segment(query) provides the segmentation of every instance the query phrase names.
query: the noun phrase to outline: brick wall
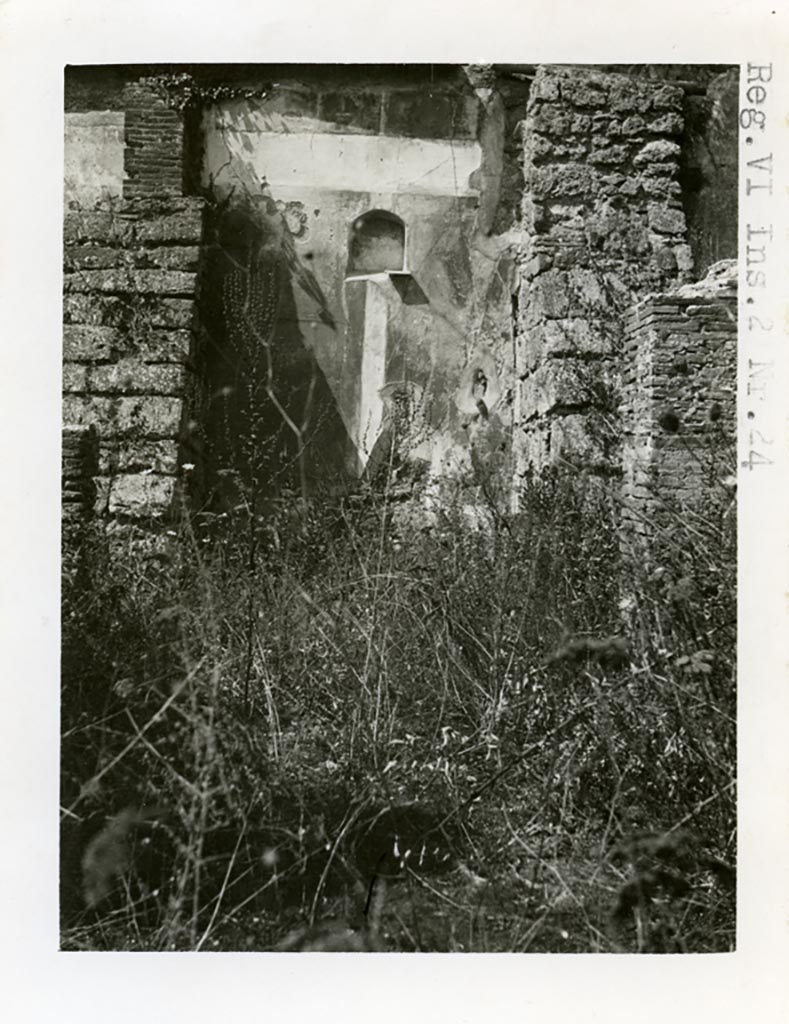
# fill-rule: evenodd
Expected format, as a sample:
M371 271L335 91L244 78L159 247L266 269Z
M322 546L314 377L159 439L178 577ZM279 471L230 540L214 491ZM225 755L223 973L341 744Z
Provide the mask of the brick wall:
M64 579L75 578L85 563L84 556L89 549L91 525L94 521L98 448L95 428L70 425L62 429L61 530L62 570Z
M97 458L97 439L95 429L91 427L67 426L62 430L62 515L65 533L79 532L92 515L95 498L95 485L94 478L98 471Z
M146 197L181 196L183 189L184 163L184 138L183 119L177 111L169 107L163 95L144 78L127 83L123 91L125 118L125 140L126 144L124 198Z
M656 526L670 526L672 518L686 511L731 502L733 495L728 478L735 472L736 402L736 263L716 264L705 281L645 298L627 315L623 376L623 523L629 536L653 535Z
M562 461L607 472L619 461L615 403L624 339L624 312L641 294L665 288L671 281L691 279L692 261L678 182L683 90L664 82L578 69L542 67L536 73L522 130L525 184L523 218L524 237L518 347L522 427L520 465L538 468Z

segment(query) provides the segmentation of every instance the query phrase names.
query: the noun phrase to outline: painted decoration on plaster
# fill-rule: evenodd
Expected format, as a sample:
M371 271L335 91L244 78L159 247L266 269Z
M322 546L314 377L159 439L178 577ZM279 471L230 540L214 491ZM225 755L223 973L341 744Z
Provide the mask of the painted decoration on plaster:
M288 302L282 305L272 346L284 368L297 365L288 353L306 348L324 385L325 398L341 422L345 448L344 469L351 478L370 474L369 463L387 426L385 390L394 380L418 385L425 390L434 441L456 418L453 396L463 369L462 354L467 339L478 333L472 323L476 293L487 294L484 284L476 285L473 270L495 273L495 254L470 249L470 237L475 229L481 147L477 140L411 138L338 132L335 125L312 123L308 131L266 123L259 103L223 104L207 113L203 123L203 182L223 203L274 206L279 216L265 218L271 250L280 245L288 268ZM500 388L494 364L477 367L475 403L466 420L496 405ZM310 446L323 446L326 435L323 413L315 408ZM288 382L295 395L299 384L295 378Z
M501 390L494 358L489 352L478 350L472 354L464 371L454 397L455 405L465 424L482 420L487 420L501 397Z

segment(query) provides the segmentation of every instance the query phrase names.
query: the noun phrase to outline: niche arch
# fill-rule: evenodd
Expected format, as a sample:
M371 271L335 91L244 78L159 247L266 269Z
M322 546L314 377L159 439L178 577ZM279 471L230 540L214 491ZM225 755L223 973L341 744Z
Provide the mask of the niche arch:
M403 273L406 268L406 227L402 219L388 211L376 209L363 214L355 219L351 226L348 250L348 263L347 276L362 276L380 273Z

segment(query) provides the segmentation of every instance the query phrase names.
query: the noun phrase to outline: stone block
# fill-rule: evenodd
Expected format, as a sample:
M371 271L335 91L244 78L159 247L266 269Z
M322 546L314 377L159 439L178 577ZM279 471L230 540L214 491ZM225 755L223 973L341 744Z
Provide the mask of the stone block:
M640 167L640 178L642 181L648 178L663 179L675 179L679 173L679 163L675 160L670 160L662 163L648 163Z
M80 396L68 394L63 397L62 409L63 421L69 423L95 426L101 438L129 436L152 439L176 438L179 433L183 403L179 398L167 396L111 397Z
M141 267L151 267L165 270L186 271L197 271L200 257L200 250L199 246L181 245L168 245L166 246L157 246L138 250L135 254L135 265Z
M528 322L534 324L543 319L561 319L566 316L595 315L606 312L610 306L609 298L600 275L594 271L577 265L574 260L569 270L547 270L535 279L528 290Z
M592 118L587 114L575 114L572 119L570 129L573 134L578 134L583 135L588 133L592 127Z
M134 518L163 515L168 511L174 497L175 485L174 477L155 474L138 473L121 475L112 480L109 492L108 509L110 515L120 515Z
M64 256L63 267L65 272L94 269L104 269L116 267L122 262L122 250L101 246L81 246L68 247L64 248Z
M676 113L670 112L653 119L649 123L649 128L650 132L671 135L681 135L684 127L683 117Z
M650 88L624 78L618 78L611 86L609 92L609 105L611 110L616 113L646 113L652 105L652 96Z
M124 304L120 299L94 296L87 294L76 293L63 296L63 317L65 325L100 326L108 326L117 321Z
M527 123L531 131L551 136L564 137L572 130L573 114L559 103L545 103L537 109Z
M590 163L596 165L615 165L624 163L628 156L628 148L623 145L615 144L605 146L602 148L594 150L588 157Z
M137 336L122 335L116 351L122 355L133 355L138 362L153 363L185 364L190 354L191 346L191 332L186 330L175 330L151 329Z
M551 159L564 161L568 160L576 162L584 160L586 153L586 146L580 143L559 142L539 134L533 134L528 138L524 153L526 162L544 163Z
M593 406L601 378L598 366L573 359L552 359L540 366L523 381L522 392L524 400L523 415L526 420L559 412L580 411Z
M64 268L65 272L78 271L116 269L145 269L149 268L194 271L198 267L200 252L199 247L185 245L148 247L134 249L93 245L67 247L64 251Z
M90 270L64 274L64 290L68 293L85 293L96 292L122 294L151 294L182 296L193 295L195 288L196 274L178 271L150 270Z
M528 291L528 303L529 319L533 321L545 318L562 318L567 316L570 310L570 302L567 285L566 273L558 270L548 270L535 279Z
M174 440L147 441L127 440L115 441L101 445L99 453L99 472L103 475L114 475L120 472L140 472L145 470L160 474L174 475L178 467L178 443Z
M677 269L684 270L693 270L693 251L689 245L683 243L682 245L674 246L674 255L676 258L676 263Z
M628 180L625 174L615 171L603 174L600 174L599 183L603 186L610 188L613 193L616 193L624 182Z
M555 143L544 136L536 133L531 133L526 139L524 145L524 158L527 163L531 162L536 163L543 162L554 155Z
M150 300L146 306L146 315L151 325L156 328L175 329L182 330L191 326L194 318L195 305L193 299L165 298L159 298L155 300Z
M66 245L80 242L93 241L106 242L120 240L124 227L117 215L107 210L90 211L86 210L72 210L65 213L63 229L64 241Z
M169 197L165 203L135 200L125 201L109 209L87 210L70 210L65 214L63 227L64 241L66 245L90 242L109 244L132 244L136 242L152 244L181 243L199 244L202 234L203 200L196 198Z
M85 364L64 363L62 370L62 388L63 392L83 392L87 391L86 382L88 368Z
M168 362L181 365L188 356L191 343L190 331L166 331L152 328L134 332L127 329L81 325L68 325L63 328L63 359L72 362L104 362L133 355L137 362Z
M568 240L559 248L555 252L553 258L554 266L560 269L568 269L588 265L590 261L590 256L588 248L581 237L575 237L572 241Z
M529 370L535 370L546 357L571 357L586 358L610 355L613 351L612 340L601 325L595 325L585 318L568 318L546 321L545 323L524 332L522 355L524 366Z
M642 133L646 127L646 120L639 114L632 114L624 119L621 126L621 131L623 135L630 136Z
M645 175L641 175L638 179L638 185L648 196L658 198L669 200L680 196L682 191L679 182L670 177L665 176Z
M672 274L677 271L677 266L675 252L671 246L666 245L658 248L655 252L655 261L660 270L668 274Z
M589 244L591 249L630 259L643 257L651 251L648 235L642 216L635 210L604 200L597 205L595 209L586 219L586 231Z
M594 178L592 169L584 164L575 162L561 164L529 169L527 184L534 198L551 200L568 196L579 196L587 198L593 190Z
M683 91L681 87L668 84L663 84L653 92L651 99L651 106L657 110L672 110L679 111L682 109L683 97Z
M686 227L684 212L680 209L668 207L662 204L650 203L648 209L648 223L653 230L667 234L683 234Z
M567 272L566 280L569 297L569 309L574 313L586 313L604 310L609 306L608 294L604 288L601 274L592 270L575 266Z
M139 220L128 225L123 237L128 243L137 242L149 244L186 243L199 244L202 234L202 217L203 205L201 200L192 200L192 206L175 212Z
M76 363L65 363L63 369L63 391L68 392L78 392L92 394L114 394L181 395L184 390L184 371L182 367L170 365L148 365L134 359L128 359L117 363L93 366Z
M603 78L596 80L581 73L570 74L562 77L560 84L561 98L576 106L581 107L601 107L606 105L608 96Z
M531 86L529 97L530 101L555 101L559 99L559 83L558 79L542 69L539 69Z
M681 148L677 142L661 139L651 141L645 144L636 155L634 159L634 164L639 167L649 164L663 163L680 160Z
M583 223L582 216L586 209L585 204L578 202L564 202L554 203L549 205L548 210L554 222L560 222L570 223L575 222L576 226L581 227Z
M64 323L68 325L101 326L129 329L130 322L144 320L146 324L152 327L174 329L184 329L191 326L194 313L194 300L155 296L137 297L117 296L76 292L64 295L63 304Z
M63 331L63 359L72 362L105 362L113 359L117 333L115 329L106 327L83 325L65 325Z

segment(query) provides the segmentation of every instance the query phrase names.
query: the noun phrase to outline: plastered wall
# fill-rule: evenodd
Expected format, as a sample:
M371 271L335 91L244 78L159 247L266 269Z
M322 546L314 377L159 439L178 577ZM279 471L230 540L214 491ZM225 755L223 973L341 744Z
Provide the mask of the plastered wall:
M386 390L400 384L419 394L420 437L411 439L410 456L438 474L464 461L472 436L494 423L494 429L512 429L513 362L511 304L515 239L508 227L497 231L493 221L500 205L505 117L486 89L478 90L459 70L450 82L431 83L425 69L412 79L343 86L338 76L317 85L296 80L280 82L272 95L210 106L203 119L202 186L219 201L262 208L264 223L259 236L268 264L277 259L287 279L271 342L275 359L290 352L291 365L278 377L279 397L298 422L304 422L311 481L317 489L364 474L386 420ZM405 226L405 257L402 275L364 274L352 267L349 255L353 226L371 210L392 214ZM464 373L483 361L491 383L485 423L475 405L463 411ZM217 400L210 430L222 460L221 434L236 385L232 366L210 373L226 390L224 402ZM293 453L293 432L273 415L270 429L281 430L284 450ZM295 486L294 477L270 467L271 488ZM310 409L298 395L300 380L316 379ZM221 333L233 329L232 316L208 325L222 349ZM323 424L321 434L311 431L312 422ZM226 251L231 241L226 233L221 244ZM239 247L235 263L245 258Z

